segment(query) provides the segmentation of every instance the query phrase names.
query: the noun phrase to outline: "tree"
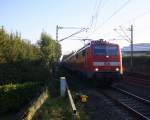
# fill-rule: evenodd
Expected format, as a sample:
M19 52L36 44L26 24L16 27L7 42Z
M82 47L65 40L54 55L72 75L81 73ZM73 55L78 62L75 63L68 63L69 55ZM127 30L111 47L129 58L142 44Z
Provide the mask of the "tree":
M52 68L54 64L54 63L58 62L61 55L61 48L60 44L56 42L56 41L51 38L51 36L50 36L46 33L42 33L41 36L41 40L39 41L39 45L42 53L42 57L45 64L50 71L51 73Z
M28 41L23 41L25 40L21 39L21 35L20 37L17 31L14 35L13 33L9 34L3 29L0 29L0 63L9 63L23 61L27 61L36 60L40 58L40 53L41 53L39 48L37 46L33 45Z

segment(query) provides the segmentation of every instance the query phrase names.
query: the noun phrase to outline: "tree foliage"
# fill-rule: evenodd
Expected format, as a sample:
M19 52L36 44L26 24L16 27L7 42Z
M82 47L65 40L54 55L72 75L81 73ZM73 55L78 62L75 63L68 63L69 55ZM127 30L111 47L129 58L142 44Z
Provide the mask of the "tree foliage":
M12 112L17 111L26 104L37 95L38 91L40 94L40 90L47 84L49 76L50 76L49 71L54 63L58 61L61 54L61 49L60 44L56 43L50 36L44 33L41 34L41 42L40 40L39 45L40 46L31 44L30 42L22 39L18 32L9 34L2 28L0 28L0 115L5 113L6 112ZM42 64L45 63L48 67L48 69Z
M15 33L17 34L10 33L12 34L8 34L4 29L0 29L0 63L11 63L15 62L32 60L39 59L40 55L40 51L38 47L34 45L30 44L30 42L28 41L26 41L22 39L21 38L18 34L18 32Z
M49 77L49 71L51 71L53 66L59 59L61 55L61 45L51 38L48 34L44 33L41 34L41 39L38 44L39 45L34 45L29 42L22 39L18 32L9 34L2 27L0 30L0 84L5 84L10 82L14 83L18 82L20 83L30 81L42 81L44 78L45 80L48 75ZM44 67L43 65L44 62Z
M44 62L48 68L51 68L53 65L54 64L59 61L59 59L61 55L61 48L60 44L56 42L56 41L51 38L51 36L50 36L46 33L42 33L41 36L41 40L39 41L39 45L42 53L42 57Z

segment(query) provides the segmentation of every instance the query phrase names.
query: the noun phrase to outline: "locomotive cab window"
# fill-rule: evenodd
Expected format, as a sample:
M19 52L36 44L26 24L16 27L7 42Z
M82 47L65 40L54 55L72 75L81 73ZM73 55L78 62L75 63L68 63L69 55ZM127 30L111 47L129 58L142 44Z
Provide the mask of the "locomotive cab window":
M94 55L106 55L106 46L95 46L94 49Z
M108 46L107 49L107 55L114 55L115 56L119 54L119 51L117 46Z
M119 50L117 46L95 46L93 51L94 53L94 55L111 55L115 56L119 54Z

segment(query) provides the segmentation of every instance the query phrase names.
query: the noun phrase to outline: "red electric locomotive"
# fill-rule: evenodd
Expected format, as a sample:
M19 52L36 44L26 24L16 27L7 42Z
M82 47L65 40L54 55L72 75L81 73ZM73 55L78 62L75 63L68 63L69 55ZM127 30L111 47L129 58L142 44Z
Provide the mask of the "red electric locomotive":
M68 56L67 58L63 59L63 64L64 62L66 67L67 66L70 70L74 71L78 71L80 74L84 75L87 79L92 80L95 84L95 81L97 85L98 83L102 84L109 85L116 81L120 80L122 76L123 72L122 63L122 56L121 51L118 45L117 44L109 43L105 41L101 40L95 40L97 41L92 41L76 52Z

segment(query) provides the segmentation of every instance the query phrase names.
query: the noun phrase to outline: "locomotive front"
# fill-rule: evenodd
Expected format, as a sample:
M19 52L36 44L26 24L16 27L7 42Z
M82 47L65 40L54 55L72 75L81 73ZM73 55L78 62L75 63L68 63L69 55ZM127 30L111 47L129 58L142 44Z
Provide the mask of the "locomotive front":
M103 78L99 81L102 83L103 82L107 84L110 84L121 79L123 73L122 66L122 57L120 49L118 45L106 42L97 41L95 42L96 41L92 42L91 47L92 61L92 65L91 70L92 68L94 72L93 74L93 78L97 80L100 78Z

